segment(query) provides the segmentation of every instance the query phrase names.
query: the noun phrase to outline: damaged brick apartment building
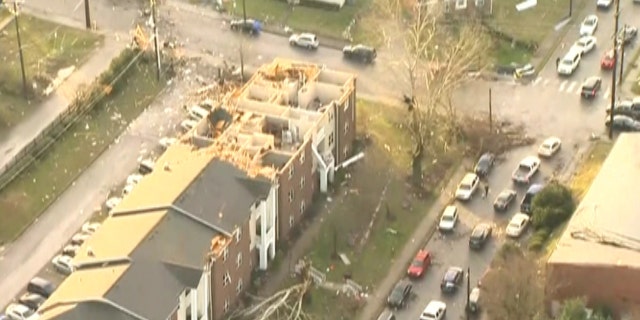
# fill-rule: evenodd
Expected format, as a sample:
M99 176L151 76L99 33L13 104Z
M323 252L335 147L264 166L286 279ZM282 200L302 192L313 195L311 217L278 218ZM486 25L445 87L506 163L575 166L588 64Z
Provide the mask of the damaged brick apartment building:
M241 295L250 283L253 269L266 270L274 257L278 243L286 241L309 207L315 193L326 192L336 170L349 158L356 131L356 79L353 74L329 70L317 65L276 59L270 64L262 66L244 86L221 99L198 125L169 147L155 163L155 167L110 214L98 231L83 244L73 261L75 270L59 287L40 309L40 319L151 320L221 320L237 306Z

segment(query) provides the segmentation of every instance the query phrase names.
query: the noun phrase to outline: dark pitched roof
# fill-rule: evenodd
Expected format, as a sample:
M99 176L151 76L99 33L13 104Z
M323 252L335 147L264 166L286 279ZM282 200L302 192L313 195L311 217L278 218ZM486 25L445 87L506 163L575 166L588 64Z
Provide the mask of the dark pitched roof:
M92 301L88 301L76 305L74 308L71 308L60 315L56 316L56 320L89 320L87 319L96 320L141 320L105 302Z
M207 166L183 193L174 205L203 220L222 229L231 234L234 229L248 219L250 212L250 208L257 200L266 198L271 187L271 183L267 179L261 178L252 178L247 176L246 172L236 167L230 162L214 159Z
M216 231L182 214L170 209L168 213L130 255L132 261L130 266L104 297L116 304L148 319L166 319L175 308L177 304L179 294L187 288L196 288L200 280L205 259L210 249L211 239L217 235Z

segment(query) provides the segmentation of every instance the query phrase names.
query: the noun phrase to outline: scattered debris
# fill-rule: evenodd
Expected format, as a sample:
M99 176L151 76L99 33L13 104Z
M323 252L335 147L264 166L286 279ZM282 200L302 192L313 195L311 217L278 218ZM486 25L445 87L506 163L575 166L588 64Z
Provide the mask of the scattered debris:
M60 69L57 73L56 77L52 80L43 92L44 95L47 96L49 95L58 87L69 77L72 75L76 68L75 66L71 66L66 68Z
M342 253L339 253L339 256L343 263L348 266L352 264L351 263L346 254Z

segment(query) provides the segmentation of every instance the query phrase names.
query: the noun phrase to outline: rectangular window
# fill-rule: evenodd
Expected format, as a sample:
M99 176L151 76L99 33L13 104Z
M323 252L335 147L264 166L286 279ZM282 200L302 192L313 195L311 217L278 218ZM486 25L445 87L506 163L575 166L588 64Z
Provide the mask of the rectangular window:
M444 3L444 11L448 13L449 12L451 12L451 1L454 1L452 0L445 0Z
M225 273L223 277L223 286L226 286L231 283L231 278L229 273L228 271L226 272Z
M349 127L349 122L346 122L344 128L344 132L345 134L348 133Z
M230 300L226 299L224 301L224 313L228 312L229 310L229 301Z
M294 198L295 195L293 190L290 190L288 194L289 201L290 203L293 202Z
M289 225L291 228L294 224L295 220L294 221L294 217L295 216L291 215L289 217Z
M300 182L300 189L303 190L305 186L306 182L305 180L305 176L302 176Z
M329 145L330 147L333 146L334 142L334 133L332 132L329 137Z
M240 242L241 238L242 231L239 227L236 231L236 242Z
M236 261L237 267L238 269L242 264L242 252L241 252L239 253L238 253Z
M455 0L455 6L456 10L466 9L467 7L467 0Z
M300 206L300 213L303 214L304 214L306 207L305 201L303 201L305 200L301 201Z
M301 154L299 159L300 163L300 164L304 164L305 160L305 154L303 149L303 152Z
M476 8L480 8L484 7L485 2L483 1L485 0L475 0L475 4Z
M290 164L289 169L289 178L291 179L293 177L294 173L294 165L292 164Z
M347 100L345 103L344 110L347 111L345 110L349 109L350 105L350 100Z
M229 254L228 249L229 248L225 248L223 251L223 261L226 261L228 257Z
M237 293L240 293L242 291L243 287L243 280L241 279L239 279L237 284L236 289Z

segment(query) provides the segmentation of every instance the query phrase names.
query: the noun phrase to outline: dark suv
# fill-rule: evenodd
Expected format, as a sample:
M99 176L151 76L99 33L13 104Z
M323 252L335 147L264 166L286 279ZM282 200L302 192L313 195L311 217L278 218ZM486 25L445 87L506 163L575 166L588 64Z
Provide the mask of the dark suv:
M389 307L396 308L403 308L406 304L412 292L412 285L409 281L401 281L397 283L391 292L387 299L387 303Z
M343 56L348 59L361 61L367 63L372 63L377 56L377 52L375 48L370 47L360 44L353 46L345 46L343 49Z
M230 25L231 30L238 31L252 35L257 35L261 32L262 27L260 22L252 19L247 19L245 20L241 19L236 20L231 20Z
M586 99L591 99L595 98L596 94L597 94L601 87L602 82L601 78L593 76L588 78L584 81L582 85L581 96Z

